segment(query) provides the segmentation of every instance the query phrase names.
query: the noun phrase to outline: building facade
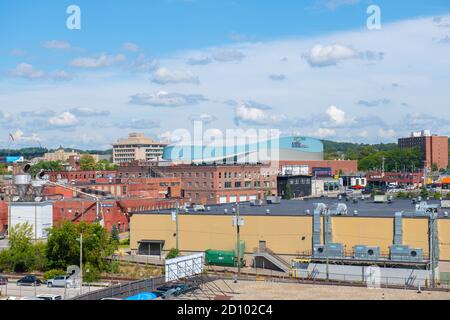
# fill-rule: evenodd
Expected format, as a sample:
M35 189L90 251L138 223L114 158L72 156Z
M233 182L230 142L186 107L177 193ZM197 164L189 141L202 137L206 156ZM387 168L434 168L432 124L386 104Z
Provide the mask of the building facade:
M277 177L277 168L273 168L267 165L177 165L171 166L157 167L157 173L166 177L181 178L181 197L194 204L220 204L240 202L245 202L264 198L268 195L277 195L277 189L276 181Z
M278 176L277 179L278 191L278 195L284 198L284 199L289 198L297 198L304 197L312 195L312 177L305 175L297 175L295 176Z
M430 130L426 130L416 133L412 132L410 137L406 138L401 138L397 141L400 148L404 149L417 147L421 149L422 153L423 159L426 163L427 170L433 167L431 166L436 165L440 169L444 169L448 167L449 152L448 145L448 136L443 136L431 135Z
M164 148L166 145L162 143L154 141L153 139L145 137L143 133L130 133L128 138L120 139L113 145L113 163L118 164L125 163L137 160L142 160L147 161L158 160L162 157Z

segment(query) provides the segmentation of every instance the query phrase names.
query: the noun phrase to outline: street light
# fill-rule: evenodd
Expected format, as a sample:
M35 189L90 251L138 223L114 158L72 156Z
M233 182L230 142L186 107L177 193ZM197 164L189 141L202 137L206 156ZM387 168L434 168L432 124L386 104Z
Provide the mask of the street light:
M79 258L80 268L80 295L82 294L83 280L83 276L82 259L82 249L83 235L84 234L80 233L80 237L76 240L79 240L80 244L80 254Z

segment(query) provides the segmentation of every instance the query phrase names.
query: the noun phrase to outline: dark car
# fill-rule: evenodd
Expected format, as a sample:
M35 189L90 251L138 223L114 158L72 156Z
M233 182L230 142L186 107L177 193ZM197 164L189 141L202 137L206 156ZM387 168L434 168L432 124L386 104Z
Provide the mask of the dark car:
M40 286L43 282L35 276L33 275L28 275L18 280L17 283L18 286L24 285L35 286Z
M0 285L7 285L8 283L8 278L4 276L1 276L0 274Z

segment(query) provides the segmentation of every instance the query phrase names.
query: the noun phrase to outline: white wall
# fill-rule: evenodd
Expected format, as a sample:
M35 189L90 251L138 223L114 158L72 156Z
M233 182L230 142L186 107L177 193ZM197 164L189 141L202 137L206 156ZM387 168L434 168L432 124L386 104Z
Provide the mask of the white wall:
M47 239L47 234L45 229L52 227L53 223L53 204L49 202L39 202L37 203L13 203L11 206L11 220L10 225L13 226L19 224L28 222L31 226L32 224L33 238L42 239Z

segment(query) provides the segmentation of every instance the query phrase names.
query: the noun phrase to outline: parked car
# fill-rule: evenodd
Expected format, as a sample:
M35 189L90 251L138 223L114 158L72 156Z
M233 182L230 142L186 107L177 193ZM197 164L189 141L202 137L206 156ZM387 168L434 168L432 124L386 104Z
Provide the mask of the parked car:
M7 285L8 283L8 278L4 276L1 276L0 274L0 285Z
M6 238L4 234L0 234L0 240L4 240Z
M36 297L41 299L44 300L63 300L62 296L61 295L47 294L39 294L41 295L37 295Z
M45 300L45 299L32 296L24 296L26 297L21 297L20 300L42 300L40 301L44 300Z
M68 276L58 276L56 277L47 281L47 286L50 287L63 287L71 288L75 287L75 283L73 279L72 279Z
M29 275L17 280L17 285L20 286L24 285L33 286L40 286L43 282L35 276L33 275Z

